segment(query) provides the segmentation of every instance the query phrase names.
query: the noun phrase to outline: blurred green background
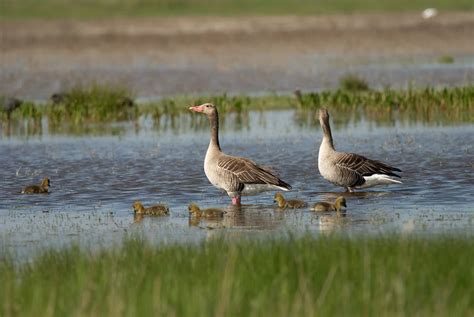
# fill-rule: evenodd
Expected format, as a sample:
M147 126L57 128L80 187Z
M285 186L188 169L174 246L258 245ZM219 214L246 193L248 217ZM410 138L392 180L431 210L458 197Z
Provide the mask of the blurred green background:
M96 0L82 0L78 1L70 0L3 0L0 14L1 18L51 18L55 19L82 18L126 17L196 15L303 15L363 12L417 11L431 7L450 11L474 9L474 1L470 0L393 0L389 1L367 0L237 0Z

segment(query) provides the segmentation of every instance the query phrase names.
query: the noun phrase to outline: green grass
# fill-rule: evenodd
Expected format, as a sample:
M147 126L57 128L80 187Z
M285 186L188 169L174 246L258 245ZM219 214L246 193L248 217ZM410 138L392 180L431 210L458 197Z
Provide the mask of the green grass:
M28 126L27 135L41 134L44 126L41 120L46 118L46 126L50 134L64 134L81 135L90 133L107 134L119 134L125 131L116 126L112 131L107 124L121 121L132 122L138 127L138 118L143 117L151 117L156 129L179 129L183 116L189 115L191 120L184 120L189 125L184 128L208 128L206 117L192 115L188 109L190 105L196 105L206 102L211 102L218 106L221 117L221 123L225 126L226 114L235 113L236 127L247 125L249 111L260 111L280 109L295 109L297 123L301 125L317 126L319 123L317 114L320 107L326 107L333 113L338 113L335 123L336 128L341 124L348 124L351 120L356 122L363 117L380 125L392 125L396 122L417 123L422 122L429 125L471 123L474 104L474 86L439 89L434 88L398 90L391 89L377 90L351 90L343 89L310 93L297 93L293 95L233 96L225 94L210 96L185 96L167 97L156 101L133 105L127 104L122 101L133 94L126 89L94 85L89 87L75 88L66 92L66 98L58 104L37 104L27 101L19 108L12 112L10 123L6 113L0 113L0 117L8 135L13 131L19 131Z
M41 0L3 0L0 12L0 17L9 18L52 18L56 19L79 18L101 18L127 16L137 17L148 16L208 15L276 15L301 14L305 15L314 14L367 12L394 11L420 11L430 6L442 11L451 10L474 10L474 3L469 0L416 0L412 1L404 0L397 1L393 0L388 1L366 0L317 0L117 0L113 1L105 0Z
M453 57L449 55L443 55L445 56L441 56L438 60L439 63L444 64L453 64L454 62L454 57Z
M236 242L217 240L196 245L177 245L153 247L139 240L126 241L123 246L93 254L74 248L61 251L49 251L37 257L30 263L17 266L8 259L0 263L0 311L5 316L213 316L472 316L474 312L474 239L450 237L420 238L414 237L391 236L387 237L321 237L316 239L309 237L259 241L240 240Z
M342 90L353 91L365 91L369 90L369 86L367 82L362 78L356 75L352 74L347 74L340 79L340 87Z

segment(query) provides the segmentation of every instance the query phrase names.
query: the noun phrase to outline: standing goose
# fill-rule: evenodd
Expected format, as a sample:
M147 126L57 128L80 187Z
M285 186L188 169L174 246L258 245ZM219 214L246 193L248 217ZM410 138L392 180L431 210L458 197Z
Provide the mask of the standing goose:
M353 153L337 152L334 147L329 120L329 112L325 109L320 109L319 114L319 118L323 133L323 137L319 151L318 162L318 168L321 175L327 180L335 185L345 187L347 192L353 192L355 188L366 188L378 185L395 184L399 184L403 182L393 178L394 177L402 178L393 171L401 172L400 169L393 167L379 161L369 159L363 156Z
M259 192L270 190L279 190L288 191L292 187L280 179L267 169L246 158L230 156L223 153L219 144L218 131L219 123L218 112L215 106L209 103L206 103L199 106L190 107L189 109L195 112L203 113L209 118L211 129L211 140L205 157L204 166L205 173L209 181L216 187L225 190L231 199L233 205L241 205L241 194L255 194Z

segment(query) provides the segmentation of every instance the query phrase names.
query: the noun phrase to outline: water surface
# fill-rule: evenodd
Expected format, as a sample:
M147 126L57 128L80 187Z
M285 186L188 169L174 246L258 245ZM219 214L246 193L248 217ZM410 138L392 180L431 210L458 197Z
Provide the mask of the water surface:
M410 234L472 234L474 226L474 158L473 154L474 124L438 123L405 121L399 118L382 125L368 119L363 114L341 123L336 120L334 134L337 149L360 153L396 166L403 170L403 184L377 188L346 195L348 208L345 214L317 214L308 210L280 211L273 203L273 192L244 198L241 210L231 209L227 196L209 184L203 172L203 161L209 140L208 124L194 126L192 116L186 114L158 127L150 119L142 118L138 124L126 123L118 125L120 133L106 132L78 136L51 134L45 126L39 135L27 137L15 130L8 137L4 132L0 139L0 237L0 257L7 253L26 258L46 247L60 247L75 243L91 248L120 243L125 236L143 236L156 243L192 243L222 235L233 238L282 235L307 232L317 235L335 231L350 235L359 233L380 234L399 232ZM292 110L247 113L243 118L233 113L222 118L221 145L225 152L251 158L260 164L272 166L294 189L285 196L303 199L309 203L334 200L343 190L324 181L317 171L317 156L321 133L318 125L309 124ZM205 221L190 223L186 206L192 201L204 207L219 207L229 210L222 221ZM156 203L167 203L171 210L171 217L137 219L131 210L134 200L140 200L147 206ZM51 193L47 195L20 195L22 187L39 182L44 175L51 178Z

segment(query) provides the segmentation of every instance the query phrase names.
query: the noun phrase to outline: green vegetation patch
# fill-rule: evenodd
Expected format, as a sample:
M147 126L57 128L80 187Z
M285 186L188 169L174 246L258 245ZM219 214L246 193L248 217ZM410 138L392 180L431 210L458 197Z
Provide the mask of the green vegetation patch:
M388 1L364 0L233 0L96 0L3 0L1 5L0 16L6 18L52 18L56 19L83 18L129 17L155 16L202 15L277 15L300 14L304 15L315 14L367 12L418 11L431 7L440 10L474 10L474 3L470 0L412 0Z
M370 238L366 237L312 237L302 238L228 241L219 239L198 245L173 245L154 247L140 240L133 239L116 248L92 254L74 247L66 250L46 252L29 263L16 266L8 259L0 263L0 310L4 315L39 316L159 316L316 316L472 316L474 312L474 268L472 264L474 240L460 237L443 237L427 238L395 236Z
M445 56L441 56L438 60L439 63L444 64L453 64L454 62L454 57L453 57L449 55L443 55Z
M340 79L340 87L342 90L355 91L365 91L369 90L369 86L366 80L356 75L352 74L347 74Z
M0 118L4 124L4 134L27 127L27 135L40 134L45 126L50 134L86 134L94 131L107 132L105 123L124 122L134 122L137 128L140 117L151 117L156 128L168 128L177 129L183 115L189 114L191 120L186 120L187 128L208 127L207 119L203 116L193 116L188 109L190 105L197 105L207 102L211 102L218 106L222 124L225 124L226 114L235 113L236 126L243 126L248 123L248 111L260 111L282 109L296 109L296 119L303 125L319 125L317 112L322 106L338 113L336 127L342 122L364 118L381 125L392 125L397 121L412 123L422 122L430 125L447 124L472 123L474 107L474 86L439 89L434 88L398 90L391 89L377 90L350 90L344 89L315 92L306 92L296 91L292 94L281 95L273 94L261 96L230 95L226 94L210 96L184 96L168 97L158 100L138 104L131 98L132 94L126 89L94 85L90 87L76 88L60 94L60 98L55 98L46 104L39 104L23 101L20 107L8 112L0 109Z

